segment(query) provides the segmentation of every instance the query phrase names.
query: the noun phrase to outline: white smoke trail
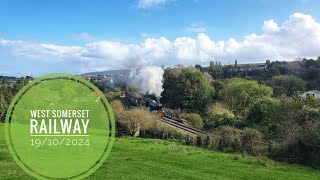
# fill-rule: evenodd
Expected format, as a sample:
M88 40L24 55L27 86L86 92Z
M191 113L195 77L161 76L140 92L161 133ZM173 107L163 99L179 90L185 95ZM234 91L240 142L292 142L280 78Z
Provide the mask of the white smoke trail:
M152 66L150 67L145 67L139 70L133 69L135 70L131 70L130 77L132 80L132 85L138 88L144 93L155 94L158 100L160 98L163 91L162 84L163 86L163 78L164 70L160 67Z

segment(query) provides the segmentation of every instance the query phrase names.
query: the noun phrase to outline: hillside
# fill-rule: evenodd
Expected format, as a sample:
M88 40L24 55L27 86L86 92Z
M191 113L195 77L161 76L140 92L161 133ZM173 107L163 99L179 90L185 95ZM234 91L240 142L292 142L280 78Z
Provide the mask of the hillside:
M289 165L285 163L280 163L272 161L266 158L236 155L216 152L200 148L185 146L178 143L153 139L131 138L120 138L115 141L114 146L107 161L92 175L87 179L207 179L298 179L320 179L320 171L309 168L296 165ZM4 134L4 125L0 123L0 167L0 179L11 179L15 176L15 179L31 179L12 159L5 143Z

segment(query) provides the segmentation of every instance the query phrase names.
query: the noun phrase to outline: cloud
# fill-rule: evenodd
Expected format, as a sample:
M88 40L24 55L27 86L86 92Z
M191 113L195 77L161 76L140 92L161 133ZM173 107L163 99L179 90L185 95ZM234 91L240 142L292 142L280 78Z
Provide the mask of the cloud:
M268 59L275 60L284 60L288 61L293 60L299 57L314 58L320 55L320 23L315 20L312 16L299 13L294 13L283 23L279 25L273 20L264 21L262 28L263 30L262 34L257 34L253 33L244 37L242 41L231 38L225 41L216 41L204 33L199 33L195 38L182 36L170 41L165 37L156 38L148 37L141 43L131 44L113 41L99 41L87 43L82 46L65 46L50 44L41 44L32 42L0 39L0 57L5 56L19 57L19 59L44 61L52 64L57 63L65 64L68 63L73 65L74 71L85 72L90 71L114 69L120 69L145 66L158 66L163 65L167 66L179 64L189 65L202 64L208 64L210 60L219 60L223 63L232 62L236 59L242 63L246 63L263 62Z
M169 2L173 0L139 0L137 6L137 8L142 9L149 9L158 7L164 5Z
M75 39L80 41L89 42L96 41L96 37L95 37L92 35L88 33L84 32L80 33L76 33L72 35Z
M269 34L267 33L272 33L277 32L281 29L277 26L279 25L275 23L274 20L267 20L269 21L264 21L264 24L262 30L263 28L264 33Z
M206 32L206 28L205 27L195 23L191 24L186 28L186 31L197 33L202 33Z

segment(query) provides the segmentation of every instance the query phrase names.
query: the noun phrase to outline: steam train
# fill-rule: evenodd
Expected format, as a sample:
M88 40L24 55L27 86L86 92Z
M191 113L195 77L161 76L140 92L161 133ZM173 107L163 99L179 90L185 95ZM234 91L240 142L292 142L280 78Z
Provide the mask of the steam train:
M141 97L134 95L132 92L126 91L125 94L126 99L134 106L138 106L145 105L145 106L150 108L151 111L157 111L159 114L164 115L165 113L166 112L162 111L162 104L157 102L156 101L149 98Z

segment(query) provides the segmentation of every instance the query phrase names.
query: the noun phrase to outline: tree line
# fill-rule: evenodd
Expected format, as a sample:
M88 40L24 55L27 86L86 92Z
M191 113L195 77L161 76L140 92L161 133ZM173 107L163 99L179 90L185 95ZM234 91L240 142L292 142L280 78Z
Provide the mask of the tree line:
M213 63L208 67L185 67L169 68L165 70L163 86L164 90L162 94L161 102L167 107L174 109L178 109L181 113L180 117L186 120L189 125L217 134L222 130L229 130L231 135L245 130L265 142L270 142L277 143L277 148L269 156L279 160L310 165L314 167L320 167L320 99L310 97L302 98L302 93L308 90L320 88L320 57L316 60L309 60L305 59L300 62L289 63L283 62L271 62L267 61L261 69L255 68L240 69L243 67L236 62L233 66L221 66L220 63ZM230 148L237 142L234 135Z

